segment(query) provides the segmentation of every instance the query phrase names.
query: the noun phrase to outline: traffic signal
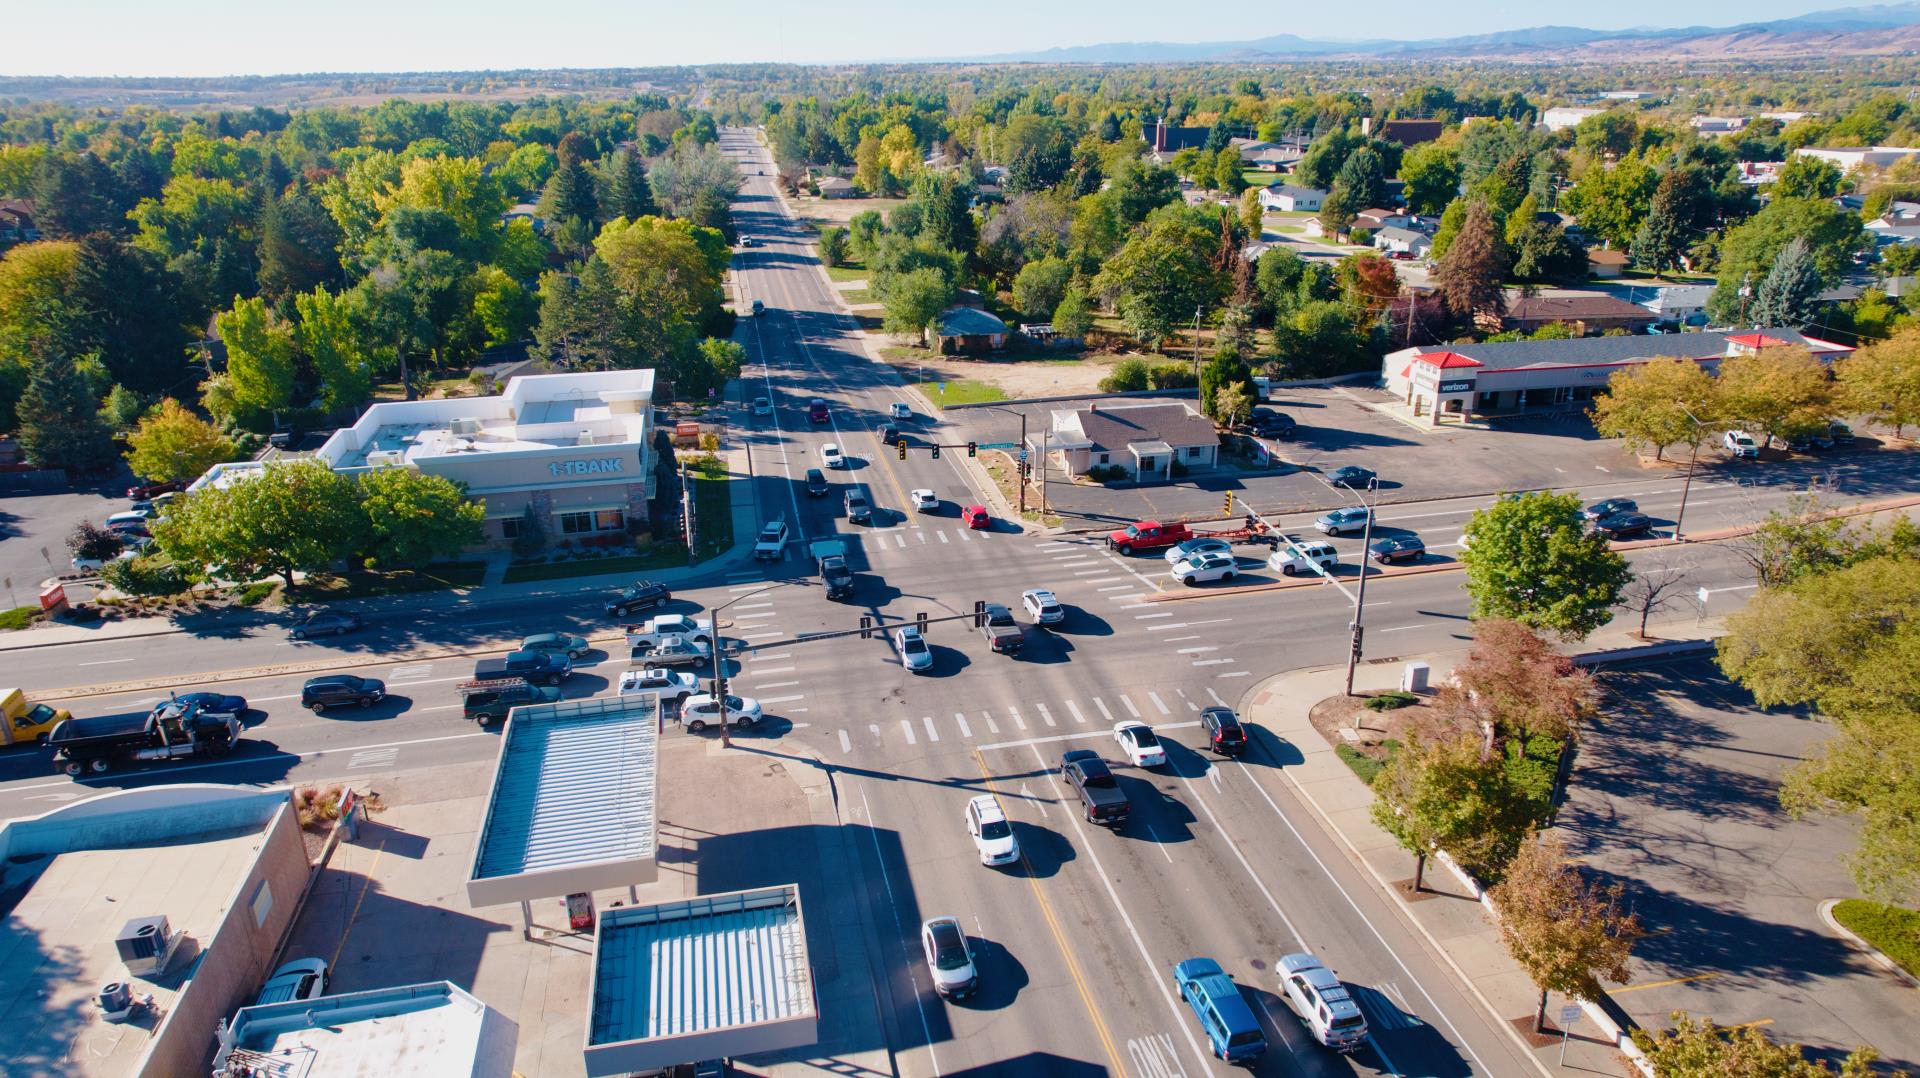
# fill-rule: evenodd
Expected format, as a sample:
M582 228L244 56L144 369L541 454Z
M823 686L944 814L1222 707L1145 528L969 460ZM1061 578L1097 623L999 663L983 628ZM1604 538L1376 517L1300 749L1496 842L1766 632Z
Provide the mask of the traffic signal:
M862 639L870 639L873 620L871 616L863 615L860 619L860 635Z
M898 455L898 459L903 461L907 458L908 444L904 438L900 438L896 443Z
M1023 460L1018 463L1020 477L1023 481L1029 478L1030 468L1029 462Z
M974 604L974 612L975 628L979 629L984 627L986 620L986 601L976 600Z
M967 444L968 457L972 458L977 456L977 442L969 441Z
M931 447L931 458L937 460L940 456L941 448L938 443L934 443Z
M928 616L925 611L921 611L916 614L917 627L923 636L927 632Z
M1234 493L1230 491L1225 494L1224 498L1222 516L1230 516L1233 514L1234 498Z

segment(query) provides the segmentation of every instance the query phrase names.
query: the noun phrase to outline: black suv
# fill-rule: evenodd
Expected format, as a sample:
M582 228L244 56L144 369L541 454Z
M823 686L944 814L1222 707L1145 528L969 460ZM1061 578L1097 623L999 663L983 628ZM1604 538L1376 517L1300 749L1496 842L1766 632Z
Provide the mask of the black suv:
M464 683L456 687L462 698L463 717L484 727L505 719L513 708L517 707L557 702L562 696L558 689L534 686L521 678L502 681L480 681Z
M621 590L617 597L607 603L606 612L608 616L627 616L638 610L653 608L664 604L672 599L670 590L657 582L640 581Z
M808 495L815 497L823 497L830 493L831 487L822 470L817 468L808 468L804 479Z
M1248 426L1257 434L1278 439L1288 439L1294 436L1297 424L1293 417L1285 413L1265 408L1258 408L1253 411L1248 420Z
M315 677L304 683L301 695L301 705L316 713L322 713L326 708L352 705L366 708L385 698L386 686L379 680L343 674Z
M1245 751L1248 741L1245 730L1231 708L1216 706L1203 709L1200 715L1200 725L1208 740L1208 748L1216 754L1235 757Z
M540 651L516 651L502 658L477 659L473 676L474 681L502 680L508 678L522 678L530 682L558 686L572 673L571 662L564 654Z

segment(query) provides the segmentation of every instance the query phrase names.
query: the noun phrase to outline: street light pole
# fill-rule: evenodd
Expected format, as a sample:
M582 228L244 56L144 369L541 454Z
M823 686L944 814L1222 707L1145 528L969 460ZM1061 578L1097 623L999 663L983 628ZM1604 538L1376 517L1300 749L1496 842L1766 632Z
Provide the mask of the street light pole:
M739 601L779 588L796 584L800 581L781 581L743 594L709 611L711 633L712 677L714 693L717 699L723 747L730 748L727 681L721 660L720 614Z
M1690 448L1690 455L1687 471L1683 485L1682 498L1679 505L1672 533L1672 537L1676 543L1684 541L1681 529L1691 483L1695 469L1699 440L1697 435ZM1697 428L1705 428L1704 424L1688 410L1683 407L1682 409L1696 424ZM1701 432L1697 430L1696 435Z
M1374 505L1362 499L1367 508L1367 516L1363 531L1363 539L1360 555L1360 579L1355 598L1353 618L1350 624L1351 638L1345 678L1345 693L1349 696L1353 695L1353 684L1357 662L1362 652L1364 599L1369 568L1369 555L1371 528L1375 514ZM1377 478L1369 481L1368 488L1377 501Z

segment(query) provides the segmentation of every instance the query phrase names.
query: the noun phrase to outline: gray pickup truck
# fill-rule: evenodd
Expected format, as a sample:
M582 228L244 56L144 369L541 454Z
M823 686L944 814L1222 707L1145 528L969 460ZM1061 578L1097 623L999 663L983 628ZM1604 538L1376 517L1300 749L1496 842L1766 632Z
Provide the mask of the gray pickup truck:
M846 543L836 540L821 540L811 544L809 551L815 560L829 600L852 598L854 590L854 575L848 562Z
M1024 643L1024 632L1008 608L1000 604L988 603L984 605L984 613L980 631L993 652L1011 653L1019 650Z
M711 664L713 655L712 648L707 643L676 636L669 636L656 643L642 643L633 645L630 650L630 667L666 667Z
M1131 813L1129 800L1102 758L1094 750L1071 750L1062 755L1061 775L1077 792L1083 804L1086 819L1091 823L1106 826L1118 826L1124 823Z

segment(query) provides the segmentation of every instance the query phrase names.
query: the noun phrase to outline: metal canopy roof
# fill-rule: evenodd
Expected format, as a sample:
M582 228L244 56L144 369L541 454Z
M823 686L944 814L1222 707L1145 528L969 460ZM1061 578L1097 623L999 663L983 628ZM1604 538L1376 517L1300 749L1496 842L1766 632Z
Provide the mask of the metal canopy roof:
M817 1039L817 1010L797 886L790 885L693 898L659 905L607 909L600 914L585 1049L588 1076L618 1075L700 1059L735 1057L814 1044Z
M633 696L565 701L513 709L506 727L467 887L470 904L481 907L647 883L655 880L658 701L652 693Z

